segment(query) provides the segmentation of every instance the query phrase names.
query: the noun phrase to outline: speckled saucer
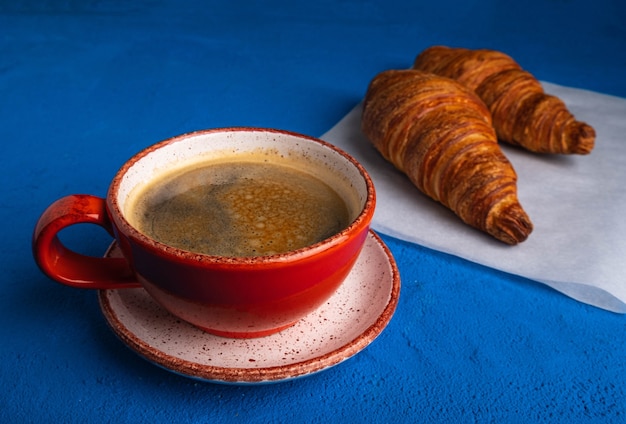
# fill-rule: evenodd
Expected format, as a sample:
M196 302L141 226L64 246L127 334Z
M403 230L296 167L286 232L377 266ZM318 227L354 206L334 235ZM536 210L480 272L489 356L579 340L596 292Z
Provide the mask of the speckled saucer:
M396 308L400 289L400 278L394 259L384 242L371 231L362 252L355 266L343 284L328 302L293 326L276 334L260 338L246 339L233 339L214 336L178 319L157 305L143 289L137 288L99 291L99 300L104 316L113 330L122 341L141 356L166 369L185 376L212 382L245 384L277 382L305 376L327 369L351 357L365 348L380 334L389 322ZM120 255L115 243L106 253L110 256Z

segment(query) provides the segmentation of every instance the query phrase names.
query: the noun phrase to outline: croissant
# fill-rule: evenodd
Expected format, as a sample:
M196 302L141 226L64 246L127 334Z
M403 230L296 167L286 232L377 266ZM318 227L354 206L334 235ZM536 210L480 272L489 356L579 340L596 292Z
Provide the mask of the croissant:
M532 230L532 223L518 201L517 192L517 176L511 164L500 149L488 109L475 93L454 80L410 69L385 71L375 76L369 85L363 103L361 126L363 132L385 159L405 174L420 191L449 208L466 223L483 231L508 244L514 244L524 241Z
M593 149L595 141L595 131L590 125L576 120L562 100L554 96L546 94L538 80L530 73L524 70L509 55L493 50L481 49L475 50L434 46L422 51L414 61L413 68L419 70L455 79L476 92L487 105L491 112L498 139L537 153L588 154Z

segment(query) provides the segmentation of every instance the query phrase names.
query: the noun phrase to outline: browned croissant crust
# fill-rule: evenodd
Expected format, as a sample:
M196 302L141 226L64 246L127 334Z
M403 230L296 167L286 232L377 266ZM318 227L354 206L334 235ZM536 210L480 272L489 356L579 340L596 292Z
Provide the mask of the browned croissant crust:
M517 198L516 174L512 166L500 149L488 109L475 93L454 80L414 70L387 70L377 75L370 83L363 103L362 130L382 155L404 173L424 193L452 210L466 223L486 232L505 243L514 244L524 241L532 230L532 224Z
M475 50L434 46L425 50L417 56L413 65L415 69L455 79L476 92L487 105L493 117L493 124L500 140L523 147L531 151L541 153L588 154L593 149L595 140L595 130L584 122L577 121L560 99L544 92L542 86L534 76L520 67L511 57L498 51L483 49Z

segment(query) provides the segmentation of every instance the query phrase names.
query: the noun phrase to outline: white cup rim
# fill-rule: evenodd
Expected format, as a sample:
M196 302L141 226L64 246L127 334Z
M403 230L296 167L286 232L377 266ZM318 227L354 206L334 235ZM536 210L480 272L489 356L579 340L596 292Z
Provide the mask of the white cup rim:
M341 243L360 231L364 225L368 228L373 216L376 199L374 185L367 171L358 161L346 152L327 142L313 137L285 130L255 127L226 127L189 132L162 141L143 149L128 160L117 172L107 194L107 204L114 222L124 236L145 247L184 259L205 263L240 264L257 265L263 263L292 261L312 256L321 251ZM316 149L321 149L329 155L333 155L332 161L340 161L351 170L351 175L358 175L362 185L362 207L350 225L338 233L320 242L296 250L272 255L241 257L218 256L184 250L161 243L147 236L135 228L125 216L122 197L128 196L129 187L125 187L125 178L151 155L177 143L186 141L192 143L197 140L212 136L234 134L238 137L242 132L264 137L284 137L289 140L297 140L308 143L313 142ZM190 152L189 157L193 157L196 152ZM185 150L194 148L189 145Z

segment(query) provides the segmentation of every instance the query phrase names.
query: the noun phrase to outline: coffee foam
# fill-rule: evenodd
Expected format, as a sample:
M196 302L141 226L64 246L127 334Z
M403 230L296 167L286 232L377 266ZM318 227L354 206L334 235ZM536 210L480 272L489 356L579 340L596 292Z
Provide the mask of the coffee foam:
M141 231L148 236L171 246L194 252L225 256L251 256L268 255L295 250L321 241L342 230L350 223L345 203L330 186L312 174L290 166L279 165L267 158L246 157L247 160L228 161L220 160L185 168L175 175L169 174L161 180L157 179L146 187L146 191L137 195L129 208L128 218Z

